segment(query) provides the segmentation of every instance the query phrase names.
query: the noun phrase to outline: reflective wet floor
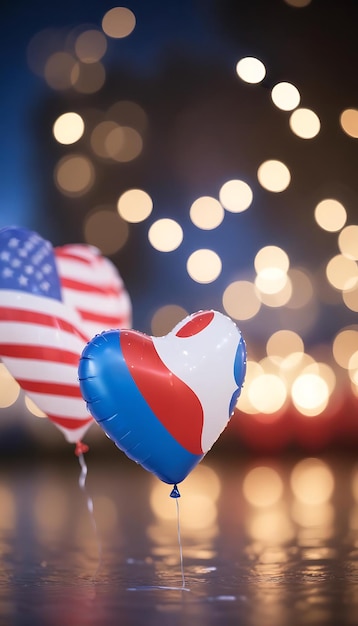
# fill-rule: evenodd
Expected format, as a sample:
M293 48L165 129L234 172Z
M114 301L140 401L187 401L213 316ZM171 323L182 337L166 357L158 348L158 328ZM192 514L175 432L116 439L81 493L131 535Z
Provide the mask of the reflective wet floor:
M353 455L327 455L323 457L267 458L245 458L208 456L180 486L181 497L177 500L168 497L172 488L118 454L100 460L89 452L85 457L88 472L84 490L80 486L81 469L75 456L51 462L2 462L0 477L0 538L1 560L0 587L0 625L101 625L222 625L283 626L299 624L335 625L358 624L358 466ZM181 568L180 545L183 559Z

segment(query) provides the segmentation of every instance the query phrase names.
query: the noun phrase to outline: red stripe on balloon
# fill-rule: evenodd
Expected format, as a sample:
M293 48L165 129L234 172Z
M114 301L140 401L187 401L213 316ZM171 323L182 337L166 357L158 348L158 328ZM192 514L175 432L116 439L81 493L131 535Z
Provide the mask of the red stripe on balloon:
M69 385L71 384L56 383L44 381L38 381L24 380L17 378L16 380L23 390L30 392L62 396L67 397L82 398L82 395L79 386Z
M191 316L191 320L178 330L176 334L177 337L184 338L190 337L199 333L210 324L214 316L214 311L206 311L204 312L199 312L196 314Z
M77 429L83 426L92 422L92 417L87 418L83 419L76 419L61 417L55 415L47 414L47 417L54 423L65 428L71 429Z
M173 374L160 359L156 351L151 338L131 330L120 332L120 344L123 356L132 377L142 395L158 419L166 429L185 449L194 454L203 454L201 439L203 424L203 409L197 396L185 383Z
M33 311L28 309L21 309L6 307L0 307L0 320L2 321L19 322L36 324L53 328L57 328L70 333L77 335L86 342L88 341L88 337L82 333L79 329L69 322L54 315L42 313L37 311Z
M24 359L34 359L43 361L47 361L63 363L70 365L74 365L78 366L80 355L69 351L60 349L43 346L39 347L35 345L34 346L17 344L1 344L1 357L8 357Z

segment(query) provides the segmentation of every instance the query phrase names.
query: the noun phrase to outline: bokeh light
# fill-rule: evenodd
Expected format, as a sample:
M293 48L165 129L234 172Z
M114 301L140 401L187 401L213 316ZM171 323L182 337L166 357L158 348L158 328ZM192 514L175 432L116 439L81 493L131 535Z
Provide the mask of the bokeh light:
M195 281L199 283L210 283L216 280L221 273L222 263L218 254L212 250L208 249L198 249L190 255L187 261L187 271L190 277Z
M302 338L295 332L291 330L279 330L272 334L266 344L266 351L268 356L284 358L295 352L298 353L304 351L304 344Z
M253 379L248 388L248 393L251 404L260 412L264 414L271 414L276 412L282 408L286 401L287 395L286 385L278 375L262 373Z
M178 305L173 304L169 304L159 308L155 313L152 318L151 323L151 331L154 336L163 336L167 334L175 327L177 323L184 319L189 313L182 307Z
M72 112L68 112L59 116L56 120L53 126L53 135L58 142L65 145L69 145L78 141L83 135L85 126L83 119L78 113Z
M266 74L266 70L265 66L262 61L255 57L245 57L240 59L236 66L236 72L239 77L244 81L248 83L255 84L260 83L264 78Z
M346 134L353 138L358 138L358 109L349 108L343 111L340 116L340 123L342 128Z
M143 141L141 136L138 131L132 128L123 126L116 126L110 130L105 139L105 148L109 157L118 162L123 163L129 162L135 159L141 154L143 147Z
M183 230L179 223L172 219L166 218L155 221L150 227L148 233L148 238L151 245L157 250L163 252L170 252L178 248L182 242L183 238Z
M293 403L300 413L310 417L321 414L327 406L329 398L329 389L327 383L319 374L311 373L304 373L297 377L292 386L291 394Z
M358 260L358 225L350 225L343 228L339 234L338 239L338 245L341 253L347 257L356 261Z
M276 106L282 110L286 111L290 111L294 109L299 105L300 101L300 94L298 89L292 84L288 82L280 82L273 87L271 91L271 97L273 102Z
M129 228L127 222L121 219L117 212L105 206L99 206L86 216L84 227L84 236L87 243L95 246L101 250L102 254L107 255L113 254L122 248L125 244L129 235Z
M102 20L102 29L107 36L113 38L122 38L126 37L134 30L136 23L135 15L131 10L125 7L115 7L106 12Z
M291 179L291 175L287 166L279 160L267 160L259 166L257 174L258 180L262 187L274 193L279 193L285 190L289 186Z
M257 466L246 473L243 483L243 493L245 498L252 506L259 507L268 507L277 504L283 495L283 485L282 480L276 470L270 467L264 466Z
M334 358L338 365L345 369L349 369L349 362L352 356L358 349L358 331L356 327L352 327L350 328L345 328L339 331L336 335L333 341L332 349Z
M345 290L353 288L356 285L358 277L358 270L357 263L353 260L341 254L332 258L328 263L326 269L326 275L329 282L334 288L341 290Z
M356 281L353 288L345 290L342 294L343 301L347 308L355 312L358 312L358 281Z
M132 223L136 223L144 221L151 214L153 207L153 201L149 194L143 190L139 189L129 189L120 196L117 203L117 209L120 216L125 220Z
M317 505L325 503L329 501L333 493L334 487L334 477L328 465L321 459L308 457L298 462L293 469L290 480L292 490L295 496L299 501L308 505Z
M310 139L314 137L319 133L321 124L320 125L320 120L316 113L309 109L305 108L299 108L292 113L290 117L289 124L291 129L295 134L301 138L306 139Z
M241 180L231 180L223 184L219 192L219 198L221 203L224 207L227 210L234 213L238 213L246 210L251 205L253 198L253 194L249 185L245 182Z
M302 8L307 6L310 4L312 0L283 0L289 5L298 8Z
M293 309L298 309L304 307L309 303L313 296L314 291L313 287L312 278L307 273L307 272L297 268L289 268L288 275L291 281L292 287L292 293L290 299L287 304L288 308Z
M69 52L56 52L47 59L44 70L44 76L47 83L52 89L62 91L67 90L75 84L79 76L79 63Z
M254 284L249 281L242 280L240 281L235 281L229 284L224 291L222 300L224 309L228 315L237 320L246 320L252 318L259 312L261 305L257 290Z
M336 232L343 228L347 219L347 215L345 207L338 201L332 198L328 198L319 202L316 206L314 212L314 216L317 223L321 228L329 232Z
M97 30L90 29L81 33L77 38L75 44L75 52L79 60L84 63L94 63L99 61L105 54L107 47L106 39L103 33Z
M82 195L89 191L93 184L95 179L94 167L88 157L80 154L72 154L64 157L59 161L55 168L54 176L55 182L59 190L65 195L73 197Z
M2 363L0 363L0 391L1 389L0 398L0 408L5 408L10 406L15 403L19 395L20 391L20 386Z
M224 218L224 209L218 200L209 196L202 196L193 202L190 208L190 218L194 225L204 230L209 230L214 229L220 225Z
M106 77L106 73L104 65L100 62L92 63L91 64L79 62L72 71L71 76L71 82L76 92L83 94L92 94L98 92L104 85Z
M26 395L25 394L24 401L25 405L27 409L30 413L36 417L43 418L47 418L47 416L37 405L33 400Z

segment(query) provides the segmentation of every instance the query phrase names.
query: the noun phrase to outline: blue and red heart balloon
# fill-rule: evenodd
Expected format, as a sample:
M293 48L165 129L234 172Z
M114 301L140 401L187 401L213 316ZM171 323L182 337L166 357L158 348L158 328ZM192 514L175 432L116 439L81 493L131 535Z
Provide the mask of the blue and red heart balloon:
M246 369L246 349L244 340L239 329L230 318L216 311L211 310L197 312L185 318L166 336L154 337L132 330L109 330L95 336L83 350L78 370L81 393L91 414L105 432L126 455L169 484L176 484L182 481L210 449L226 426L233 412L244 381Z

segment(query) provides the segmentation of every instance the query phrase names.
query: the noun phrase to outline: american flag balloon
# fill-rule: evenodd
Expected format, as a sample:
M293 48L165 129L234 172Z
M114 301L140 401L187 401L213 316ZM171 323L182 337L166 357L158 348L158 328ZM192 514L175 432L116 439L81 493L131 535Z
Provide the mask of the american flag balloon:
M90 337L104 330L114 328L131 328L132 322L132 307L130 298L120 275L113 263L101 254L97 247L84 244L69 244L64 246L54 248L55 259L61 284L63 302L70 307L76 309L82 320L81 326Z
M24 228L8 227L0 230L0 358L24 391L60 430L71 444L79 442L93 421L83 402L78 382L78 364L81 351L90 338L77 311L64 302L60 277L52 245L37 234Z
M244 381L246 369L246 346L240 331L231 319L217 311L210 310L196 312L186 318L164 337L152 337L133 330L120 330L106 331L93 338L84 348L79 364L79 381L83 397L92 415L105 432L127 456L158 476L163 481L174 485L181 482L210 449L226 426L233 412Z

